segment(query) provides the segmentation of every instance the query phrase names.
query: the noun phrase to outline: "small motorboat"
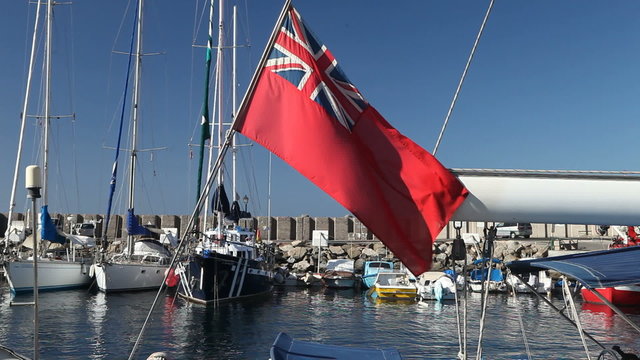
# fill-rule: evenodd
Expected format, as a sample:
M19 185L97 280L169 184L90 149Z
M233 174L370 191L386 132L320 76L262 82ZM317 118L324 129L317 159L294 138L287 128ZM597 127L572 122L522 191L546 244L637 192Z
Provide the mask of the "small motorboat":
M367 261L364 265L364 269L362 277L362 283L365 288L370 288L374 285L376 278L377 274L382 271L393 271L394 266L393 262L389 261Z
M530 273L522 274L521 278L538 293L543 294L551 293L554 287L552 278L548 276L547 271L543 270ZM515 276L511 274L508 274L506 280L507 286L517 293L532 293L531 289ZM526 260L525 258L520 260Z
M374 285L367 291L367 295L374 299L383 300L390 300L413 301L417 300L417 287L414 280L413 282L409 273L405 272L378 272Z
M503 272L499 269L495 268L491 268L489 272L487 268L483 267L484 268L475 269L470 272L469 281L469 287L472 292L481 292L483 281L487 282L489 292L507 292L507 285L504 278ZM483 264L489 261L489 259L478 259L473 262L474 265ZM491 262L499 263L501 260L493 258Z
M417 278L418 297L422 300L433 300L437 301L450 300L455 300L456 294L456 281L446 273L435 271L430 271L422 274Z
M326 270L322 277L322 281L326 287L331 288L342 288L342 289L355 287L356 278L354 271L354 260L346 259L331 259L333 260L328 260Z

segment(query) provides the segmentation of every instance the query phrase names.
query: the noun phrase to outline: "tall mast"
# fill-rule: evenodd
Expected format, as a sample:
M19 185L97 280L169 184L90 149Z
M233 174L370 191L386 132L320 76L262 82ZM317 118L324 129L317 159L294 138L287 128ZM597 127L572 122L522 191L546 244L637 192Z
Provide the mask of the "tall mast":
M218 109L218 156L220 157L222 153L224 134L223 92L223 57L224 35L224 24L223 20L224 8L224 0L219 0L219 20L218 39L217 64L218 98L217 103ZM218 173L218 184L222 186L223 180L223 174L222 167ZM223 217L222 212L218 212L218 225L221 231L222 229L222 223ZM221 195L217 197L221 200Z
M44 119L43 158L42 204L43 206L48 204L48 163L49 141L50 106L51 61L51 42L52 14L53 0L48 0L47 3L46 24L47 28L46 33L45 58L45 64L44 109ZM31 215L35 216L38 214L33 214Z
M236 87L237 83L236 74L236 58L237 36L237 7L235 4L233 7L233 36L232 59L232 119L235 118L237 104L236 101ZM236 164L237 154L236 139L235 135L232 139L232 201L235 201L237 192L236 184L237 174Z
M38 0L37 4L33 35L32 40L31 49L25 94L22 113L21 114L21 121L18 148L15 167L8 214L8 224L5 236L5 249L8 249L9 243L9 235L12 230L12 220L15 207L15 199L18 179L21 166L21 161L24 133L26 122L28 107L31 83L36 51L37 37L40 15L40 11L41 5L40 0Z
M129 174L129 190L128 209L133 209L134 207L135 174L137 154L137 139L140 93L140 83L142 60L142 52L143 0L138 0L137 27L137 33L135 59L134 86L132 109L132 135ZM128 253L132 256L133 250L133 236L128 233L127 238Z
M209 179L213 152L213 127L209 117L208 103L209 97L209 86L211 57L213 45L213 28L214 0L210 0L210 8L208 24L207 55L206 53L206 71L205 94L202 111L203 115L202 121L207 123L203 125L208 127L209 146L207 174L207 182ZM204 208L204 212L202 220L202 227L203 231L207 231L207 222L209 203L205 201ZM201 140L200 159L199 168L200 169L202 165L204 149L204 140ZM201 171L199 170L198 175L198 187L197 191L199 199L201 187L200 184L201 175ZM216 68L216 77L218 72Z

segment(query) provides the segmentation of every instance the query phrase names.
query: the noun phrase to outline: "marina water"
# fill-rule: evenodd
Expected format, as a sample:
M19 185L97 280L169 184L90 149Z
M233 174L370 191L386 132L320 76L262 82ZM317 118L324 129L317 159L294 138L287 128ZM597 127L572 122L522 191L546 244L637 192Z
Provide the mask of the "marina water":
M398 349L405 359L455 359L458 349L455 304L374 303L359 290L349 290L276 288L271 296L256 300L223 304L216 308L188 304L170 294L162 296L135 358L143 359L155 351L167 351L173 359L268 359L270 346L279 332L283 331L300 340L316 341L329 344ZM151 292L105 294L83 290L42 292L39 296L41 359L126 359L156 294ZM511 295L490 295L483 346L484 359L527 359L518 316L521 312L531 352L535 359L581 359L586 358L577 330L543 302L531 295L518 295L518 307ZM0 342L29 357L33 355L33 308L29 306L10 306L10 301L25 302L33 300L28 294L12 298L5 283L1 283L0 295ZM602 307L578 303L583 327L605 346L620 345L624 351L640 352L640 339L635 331L618 316ZM474 358L477 344L480 313L480 295L470 293L469 310L469 355ZM589 340L592 355L597 355L601 349ZM562 308L562 299L553 298L554 305ZM640 314L628 314L636 322L640 322Z

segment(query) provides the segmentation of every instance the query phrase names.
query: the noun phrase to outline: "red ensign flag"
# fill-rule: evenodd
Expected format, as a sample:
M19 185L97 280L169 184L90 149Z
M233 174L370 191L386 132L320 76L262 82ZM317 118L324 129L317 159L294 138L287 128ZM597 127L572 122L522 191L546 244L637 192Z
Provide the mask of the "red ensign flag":
M258 75L256 86L238 115L234 129L270 150L300 172L355 215L378 238L416 275L429 270L431 265L433 241L465 198L468 192L456 177L439 163L432 155L396 130L371 106L366 102L357 88L350 83L329 51L312 34L295 9L291 6L278 30L274 45L268 52L268 59Z

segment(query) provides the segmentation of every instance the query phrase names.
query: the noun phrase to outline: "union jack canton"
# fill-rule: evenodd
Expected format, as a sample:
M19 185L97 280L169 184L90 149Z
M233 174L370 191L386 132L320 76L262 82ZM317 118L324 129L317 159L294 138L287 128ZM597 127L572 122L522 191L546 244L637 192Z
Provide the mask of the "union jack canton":
M338 65L336 60L331 53L312 33L294 8L290 8L283 22L264 69L271 71L289 81L307 96L322 106L327 112L331 116L350 132L359 116L369 105L358 90L347 78Z

